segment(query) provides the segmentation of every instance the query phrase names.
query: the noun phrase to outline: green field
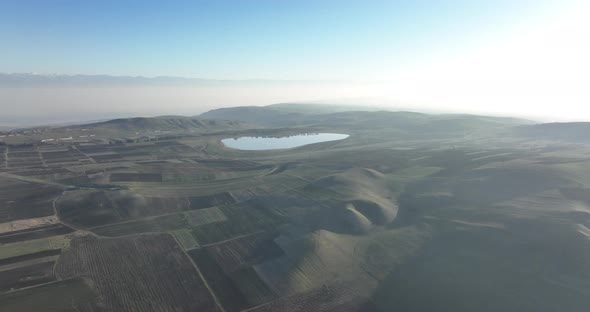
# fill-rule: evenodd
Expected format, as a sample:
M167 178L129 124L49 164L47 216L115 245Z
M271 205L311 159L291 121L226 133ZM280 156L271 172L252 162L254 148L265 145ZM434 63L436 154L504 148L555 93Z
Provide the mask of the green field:
M68 246L70 239L65 235L60 236L55 236L47 238L32 240L15 243L0 245L0 259L14 257L47 250L58 249L64 248Z

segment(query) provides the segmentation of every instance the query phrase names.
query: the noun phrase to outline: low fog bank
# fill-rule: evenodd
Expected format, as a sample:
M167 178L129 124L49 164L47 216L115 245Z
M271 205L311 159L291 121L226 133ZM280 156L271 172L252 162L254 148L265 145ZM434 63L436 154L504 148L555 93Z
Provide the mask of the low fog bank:
M215 108L234 106L255 105L266 105L284 102L307 101L329 98L342 98L367 96L373 93L372 87L367 85L325 84L291 84L264 86L260 85L181 87L176 86L88 87L0 87L0 103L3 113L0 117L0 125L15 127L97 120L122 117L137 116L182 115L196 115Z
M186 85L122 85L82 86L78 85L40 86L25 85L13 86L0 84L0 127L21 127L56 124L79 123L125 117L173 115L193 116L216 108L242 106L260 106L281 103L310 103L348 105L360 110L375 109L413 111L427 113L462 113L521 118L543 122L556 121L590 121L590 116L587 108L576 107L571 101L555 101L556 105L544 105L531 99L520 99L516 105L508 98L479 97L474 96L463 98L431 92L415 92L410 94L407 89L394 90L387 83L301 82L263 82L249 81L245 83L226 82L218 84Z

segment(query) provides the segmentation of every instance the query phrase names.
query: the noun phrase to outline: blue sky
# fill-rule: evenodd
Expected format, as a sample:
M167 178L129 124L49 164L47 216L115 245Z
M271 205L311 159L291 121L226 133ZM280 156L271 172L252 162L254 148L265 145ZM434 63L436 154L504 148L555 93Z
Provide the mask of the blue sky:
M432 54L466 44L482 34L492 33L500 27L507 27L547 7L544 2L510 0L478 1L457 0L417 1L377 0L373 1L323 0L233 0L159 1L111 0L89 1L37 0L2 0L0 4L0 37L2 41L0 52L0 71L81 74L141 75L150 76L166 75L224 79L325 79L368 80L382 79L399 65L425 58Z
M128 76L174 76L213 79L323 80L343 82L347 85L282 85L262 84L245 88L221 89L77 90L30 90L0 88L0 103L12 103L12 114L53 114L59 117L74 110L82 114L91 112L108 114L116 110L129 109L124 114L194 114L213 107L365 97L384 97L395 107L412 110L445 111L517 116L549 120L590 120L590 89L587 84L590 67L590 0L381 0L364 1L334 0L200 0L187 1L113 0L0 0L0 72L35 72L43 74L100 74Z

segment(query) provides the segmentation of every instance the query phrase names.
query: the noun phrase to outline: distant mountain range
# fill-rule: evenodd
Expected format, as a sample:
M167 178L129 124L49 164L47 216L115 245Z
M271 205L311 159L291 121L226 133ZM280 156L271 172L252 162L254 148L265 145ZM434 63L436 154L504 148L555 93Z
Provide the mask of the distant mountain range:
M161 76L155 77L133 76L93 75L74 75L52 74L20 73L0 73L0 87L32 87L55 86L216 86L239 85L254 85L262 83L267 84L320 84L338 83L338 81L286 80L222 80Z

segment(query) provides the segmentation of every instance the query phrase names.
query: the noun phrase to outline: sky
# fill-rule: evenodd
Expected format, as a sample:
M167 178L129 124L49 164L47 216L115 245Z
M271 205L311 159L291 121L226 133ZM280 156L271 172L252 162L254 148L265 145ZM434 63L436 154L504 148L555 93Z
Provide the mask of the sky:
M410 1L386 0L360 1L338 0L261 0L127 1L0 0L0 73L33 72L43 74L143 76L171 76L229 80L265 79L270 80L325 81L317 86L264 86L226 90L169 88L156 90L100 89L18 90L0 89L0 108L18 103L22 111L14 110L13 117L19 118L33 109L39 117L75 110L89 115L110 113L146 115L179 113L189 114L220 106L259 105L281 102L321 100L351 97L386 97L397 105L408 108L518 116L549 120L590 120L590 95L587 87L590 49L590 3L580 0L422 0ZM128 106L122 111L122 98Z

